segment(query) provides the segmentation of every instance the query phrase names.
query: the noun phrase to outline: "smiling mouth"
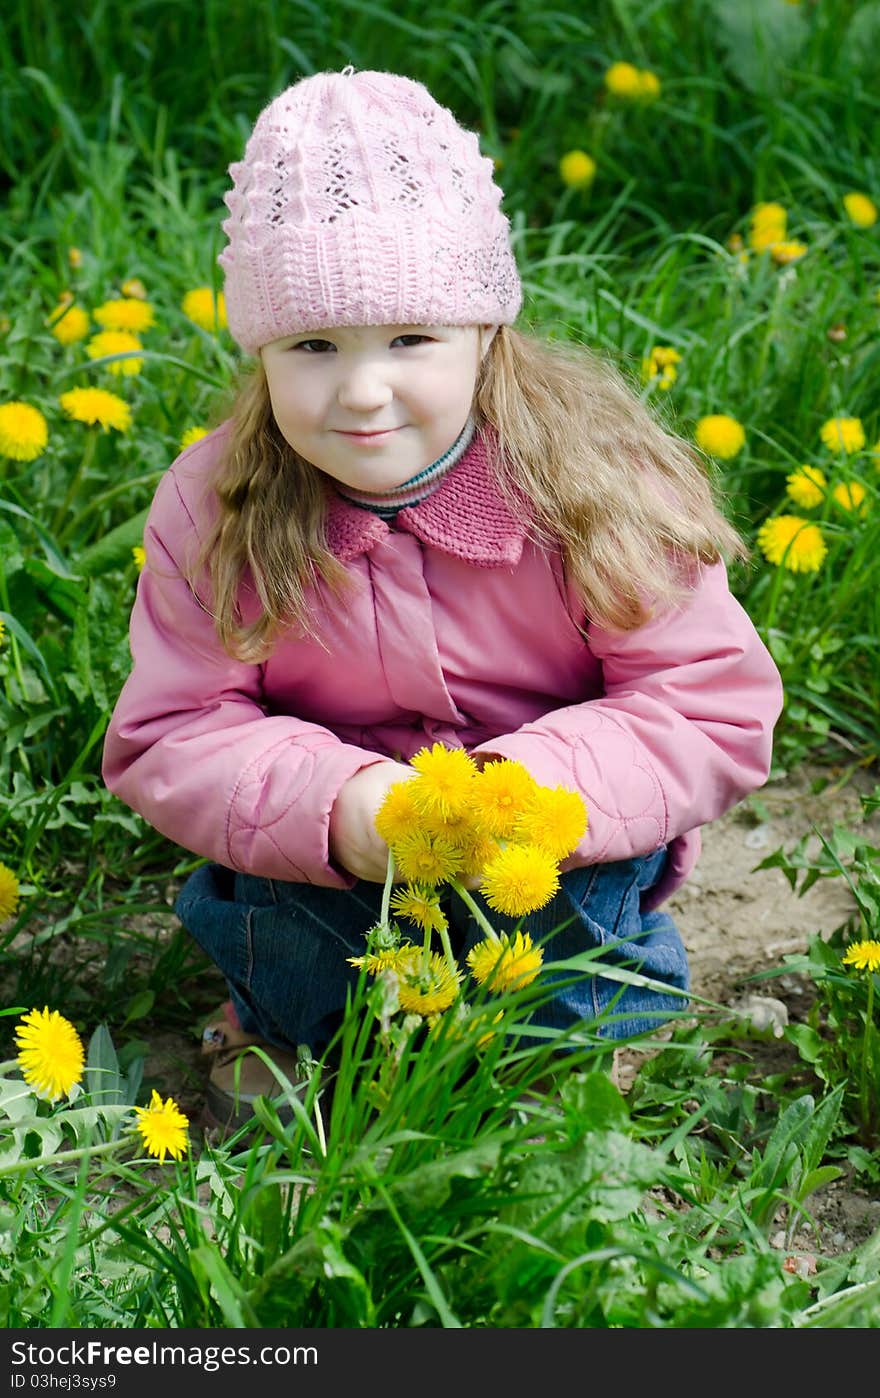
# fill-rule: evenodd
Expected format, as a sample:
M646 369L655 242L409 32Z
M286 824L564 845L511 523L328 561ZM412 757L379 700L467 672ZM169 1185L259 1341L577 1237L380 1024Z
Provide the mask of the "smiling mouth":
M394 427L394 428L370 430L354 430L334 429L337 435L350 439L362 442L380 441L391 436L401 429Z

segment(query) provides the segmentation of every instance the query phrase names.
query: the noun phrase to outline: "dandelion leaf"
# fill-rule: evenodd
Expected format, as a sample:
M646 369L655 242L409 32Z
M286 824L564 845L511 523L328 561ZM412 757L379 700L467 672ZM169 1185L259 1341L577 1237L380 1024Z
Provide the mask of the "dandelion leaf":
M75 561L79 572L94 576L128 565L131 560L131 551L133 547L142 543L143 531L148 511L146 507L107 533L99 540L85 549Z
M745 88L754 93L770 97L778 93L785 70L795 64L808 35L808 24L798 8L775 0L738 0L734 5L728 0L712 0L717 30L728 67Z
M86 1067L86 1085L93 1104L120 1104L124 1102L123 1083L116 1053L109 1031L104 1024L100 1024L93 1033L88 1044Z
M840 68L842 72L862 71L867 70L873 77L876 71L876 58L880 41L880 2L875 1L861 6L851 17L846 34L840 46Z
M591 1072L584 1074L573 1074L566 1079L560 1090L561 1099L567 1115L576 1118L580 1131L617 1129L624 1131L629 1121L629 1113L624 1099L607 1074L603 1072Z
M393 1181L394 1200L410 1202L422 1209L439 1208L448 1200L455 1178L478 1178L487 1176L497 1168L503 1143L502 1138L495 1136L469 1149L423 1164L409 1175Z

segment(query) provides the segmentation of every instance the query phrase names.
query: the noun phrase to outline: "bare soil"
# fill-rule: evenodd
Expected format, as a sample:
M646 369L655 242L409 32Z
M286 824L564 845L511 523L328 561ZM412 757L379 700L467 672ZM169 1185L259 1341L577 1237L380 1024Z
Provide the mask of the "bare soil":
M703 852L691 878L665 906L675 919L689 954L693 991L733 1009L746 1009L767 1031L750 1045L757 1074L794 1071L799 1063L793 1046L779 1039L784 1025L804 1019L812 998L809 979L787 972L769 979L753 980L755 974L783 966L786 954L803 952L816 934L827 937L853 917L855 902L844 878L820 879L801 897L778 868L756 869L756 865L782 846L788 853L803 836L809 836L808 851L818 851L821 844L817 831L829 838L835 825L862 832L867 843L880 846L880 812L864 820L859 795L871 792L880 780L878 771L805 767L767 785L756 796L703 829ZM785 1265L809 1275L816 1256L833 1256L850 1250L880 1228L880 1193L859 1187L848 1175L813 1196L808 1205L817 1226L798 1230ZM624 1091L644 1056L624 1051L621 1072ZM783 1247L782 1228L773 1241Z
M702 829L703 851L693 875L666 905L681 931L689 956L694 991L725 1003L761 986L747 983L750 975L780 965L785 954L803 951L814 934L828 935L852 916L855 904L844 878L820 879L803 897L796 894L780 869L756 869L756 865L781 846L789 852L802 836L810 836L809 851L818 851L821 843L813 828L828 838L836 824L863 832L868 842L880 845L880 814L863 821L860 801L880 780L880 773L803 769L767 785L753 798ZM803 991L793 978L763 982L763 993L785 999Z

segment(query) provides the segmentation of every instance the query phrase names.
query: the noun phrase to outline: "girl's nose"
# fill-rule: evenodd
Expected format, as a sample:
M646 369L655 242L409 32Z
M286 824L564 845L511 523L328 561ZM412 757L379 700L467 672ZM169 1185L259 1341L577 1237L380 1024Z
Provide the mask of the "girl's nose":
M340 379L337 394L340 405L349 411L362 412L378 409L388 404L393 399L393 390L378 366L367 361L360 361L349 366Z

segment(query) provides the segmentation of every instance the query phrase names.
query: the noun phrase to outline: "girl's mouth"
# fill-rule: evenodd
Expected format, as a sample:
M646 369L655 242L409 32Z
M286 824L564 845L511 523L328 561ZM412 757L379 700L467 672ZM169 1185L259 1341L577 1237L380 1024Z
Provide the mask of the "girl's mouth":
M392 437L400 429L396 428L391 428L373 431L354 431L336 430L337 435L356 444L363 445L379 445Z

